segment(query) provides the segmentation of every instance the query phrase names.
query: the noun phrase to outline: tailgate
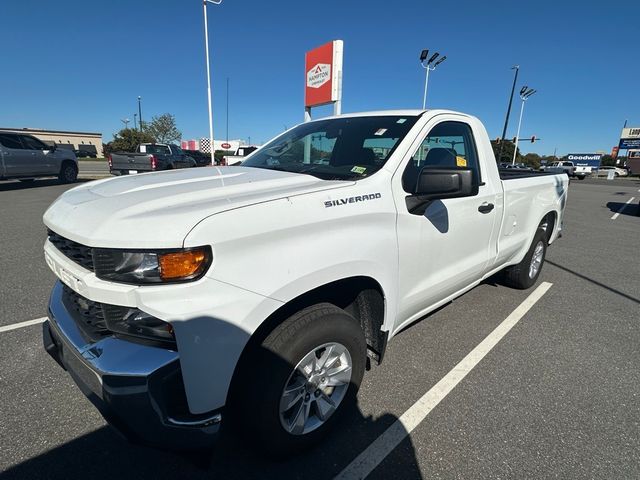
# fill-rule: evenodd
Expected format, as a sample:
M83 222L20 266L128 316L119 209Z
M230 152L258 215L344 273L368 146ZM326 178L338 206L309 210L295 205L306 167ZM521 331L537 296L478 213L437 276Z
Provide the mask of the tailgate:
M121 154L112 154L112 170L130 171L152 171L151 162L149 154L131 153L125 153Z

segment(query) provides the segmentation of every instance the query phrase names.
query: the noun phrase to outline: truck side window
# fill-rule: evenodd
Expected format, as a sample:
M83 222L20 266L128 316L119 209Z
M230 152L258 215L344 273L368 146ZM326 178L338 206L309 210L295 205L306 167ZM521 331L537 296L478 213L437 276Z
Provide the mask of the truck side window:
M31 150L44 150L48 148L39 140L33 137L27 136L23 136L21 137L24 148Z
M0 134L0 144L6 148L15 149L24 149L24 148L18 136L13 134Z
M409 193L413 192L420 172L424 167L457 168L463 168L472 169L473 183L480 184L480 173L476 147L470 126L464 122L446 121L437 125L430 131L416 151L409 162L402 177L403 189Z

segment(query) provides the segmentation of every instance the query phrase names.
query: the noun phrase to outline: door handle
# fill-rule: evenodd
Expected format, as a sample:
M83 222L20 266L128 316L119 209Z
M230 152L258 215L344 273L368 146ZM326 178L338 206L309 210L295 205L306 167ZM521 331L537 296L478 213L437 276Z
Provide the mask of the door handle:
M478 207L478 211L484 214L488 213L494 209L494 204L492 203L484 202Z

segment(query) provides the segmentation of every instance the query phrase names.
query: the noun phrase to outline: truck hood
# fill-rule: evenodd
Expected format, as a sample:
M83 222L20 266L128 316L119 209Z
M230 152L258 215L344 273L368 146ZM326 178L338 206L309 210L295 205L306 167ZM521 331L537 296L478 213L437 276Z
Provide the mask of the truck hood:
M43 220L47 227L65 237L88 246L115 248L170 248L181 247L188 232L199 222L209 216L229 210L297 195L337 188L353 184L346 181L325 181L312 176L250 167L206 167L118 177L87 183L64 193L45 212Z

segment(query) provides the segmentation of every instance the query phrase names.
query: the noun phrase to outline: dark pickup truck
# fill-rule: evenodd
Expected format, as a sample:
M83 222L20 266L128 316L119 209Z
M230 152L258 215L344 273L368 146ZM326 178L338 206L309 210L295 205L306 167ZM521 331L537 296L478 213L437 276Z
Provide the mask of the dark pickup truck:
M138 146L137 152L131 153L113 153L108 157L110 172L113 175L123 175L165 170L194 167L196 166L195 160L190 156L185 154L178 145L168 144L154 144L146 143Z

